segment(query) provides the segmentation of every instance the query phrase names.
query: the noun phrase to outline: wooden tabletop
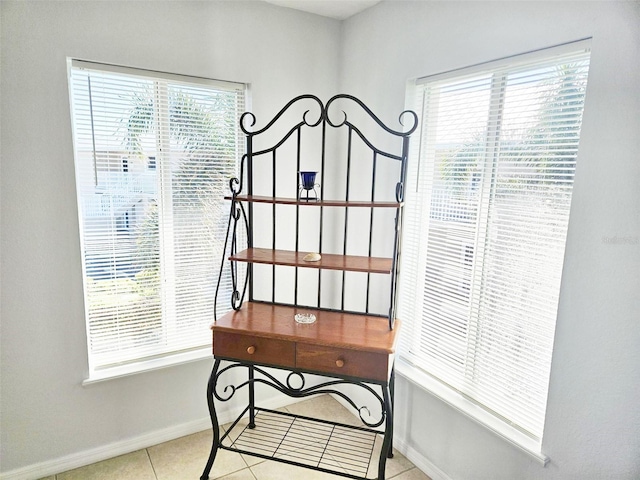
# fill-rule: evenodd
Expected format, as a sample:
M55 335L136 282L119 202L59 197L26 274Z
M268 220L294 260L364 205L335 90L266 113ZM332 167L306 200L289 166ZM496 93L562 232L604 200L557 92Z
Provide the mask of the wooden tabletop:
M245 302L239 311L232 310L217 320L211 327L214 333L220 331L322 345L389 354L394 353L401 321L396 320L394 329L390 331L387 317L382 317L317 310L310 308L294 307L253 302ZM297 313L314 313L318 319L313 324L301 324L296 322L293 316Z

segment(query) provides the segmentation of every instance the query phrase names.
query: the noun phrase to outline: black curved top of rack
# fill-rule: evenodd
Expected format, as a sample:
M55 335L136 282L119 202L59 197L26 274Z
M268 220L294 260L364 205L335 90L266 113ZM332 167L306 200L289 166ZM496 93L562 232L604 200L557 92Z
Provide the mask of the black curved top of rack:
M246 136L246 150L241 159L239 176L229 180L230 195L225 197L232 201L224 252L230 244L231 274L233 286L231 305L234 310L239 310L247 293L250 301L254 301L252 263L272 264L271 287L271 303L275 303L275 265L291 265L296 266L292 307L298 307L298 268L309 266L302 262L281 260L299 252L300 216L298 206L311 205L320 206L317 253L348 260L348 216L350 207L365 207L369 209L369 228L358 229L358 235L368 237L368 252L362 258L373 258L372 244L374 236L374 208L383 207L396 209L393 232L392 251L385 255L385 272L391 274L388 316L389 328L393 329L395 318L404 198L410 135L417 130L418 116L411 110L402 111L397 119L401 128L392 128L383 122L364 102L350 94L337 94L325 102L311 93L292 98L261 128L253 129L257 119L252 112L244 112L240 119L240 128ZM278 196L276 190L276 152L290 137L295 136L296 154L292 156L296 164L295 172L300 173L301 130L305 127L321 127L320 160L320 176L325 177L325 146L327 142L326 126L337 129L347 129L344 176L345 188L344 199L326 199L324 192L324 182L319 185L320 191L314 198L303 197L298 183L298 197L286 198ZM356 134L372 152L370 167L370 187L365 195L360 189L358 198L351 198L350 181L352 162L352 133ZM271 212L271 248L265 249L268 259L256 261L253 239L253 203L268 203L273 205ZM343 253L326 251L323 243L325 206L344 207L343 219ZM395 201L377 199L376 188L378 155L396 161L398 177L395 189ZM289 251L278 245L276 230L276 205L295 205L295 248ZM271 193L266 196L254 193L254 162L259 156L263 161L267 153L271 163ZM402 146L391 151L378 148L358 127L366 125L366 133L371 133L376 140L390 137L401 140ZM370 315L370 274L378 272L368 266L362 271L367 274L365 298L360 300L362 314ZM236 256L236 228L238 224L246 229L248 250ZM345 311L345 272L353 270L348 261L335 269L343 271L339 311ZM245 258L250 259L244 284L240 286L237 271L237 260ZM315 307L319 309L328 308L322 301L320 274L325 265L318 269L318 293ZM256 150L253 140L262 133L269 147ZM245 178L248 186L247 192L243 194ZM277 135L269 136L270 128ZM219 285L225 258L218 281ZM292 155L287 153L284 161ZM280 120L280 125L273 127ZM243 202L247 203L246 211Z
M330 126L337 128L343 125L349 125L353 127L355 126L349 122L347 113L342 109L343 119L339 122L335 122L330 119L330 108L337 100L347 100L356 104L374 120L382 129L391 134L400 137L408 137L416 130L418 123L418 118L415 112L408 110L403 111L399 116L398 121L401 125L405 127L404 131L394 130L388 126L377 116L359 99L354 96L347 94L337 94L330 99L324 104L317 96L309 94L304 94L296 97L289 101L270 121L267 125L260 129L255 131L249 130L256 124L256 116L251 112L246 112L242 114L240 121L240 128L246 135L253 136L259 135L265 132L295 104L305 100L310 100L317 104L319 111L316 117L307 118L311 111L310 109L306 110L299 125L303 124L312 127L318 126L324 118ZM403 120L404 116L410 116L412 120L412 124L406 127ZM251 121L247 126L246 124L249 117Z

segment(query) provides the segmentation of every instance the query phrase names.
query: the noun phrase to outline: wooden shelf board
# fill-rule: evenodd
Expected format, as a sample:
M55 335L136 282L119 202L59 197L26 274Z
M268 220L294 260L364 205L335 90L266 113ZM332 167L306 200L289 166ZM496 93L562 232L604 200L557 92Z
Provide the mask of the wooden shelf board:
M399 208L403 204L393 201L366 201L322 200L314 201L300 200L295 198L247 195L238 195L235 199L242 201L257 203L277 204L288 205L313 206L342 207L364 207L387 208ZM227 200L232 200L231 196L228 195L224 197Z
M273 338L319 345L390 354L394 353L400 321L396 319L394 329L390 330L387 318L360 314L349 314L340 312L317 310L312 308L277 305L255 302L245 302L239 311L232 310L217 320L211 327L214 333L220 331ZM298 324L294 318L295 313L314 313L318 319L313 324Z
M302 260L308 252L299 252L283 250L275 250L259 248L251 248L242 251L230 257L229 260L234 261L275 265L293 266L309 268L348 271L390 274L392 269L392 259L388 258L355 256L347 256L331 254L322 254L320 261L311 262Z

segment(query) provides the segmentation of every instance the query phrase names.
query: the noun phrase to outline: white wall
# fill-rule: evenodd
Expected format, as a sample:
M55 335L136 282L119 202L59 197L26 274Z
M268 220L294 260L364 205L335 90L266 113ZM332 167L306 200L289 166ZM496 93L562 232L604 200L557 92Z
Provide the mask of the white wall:
M61 458L76 462L79 451L100 454L102 448L115 442L138 441L151 433L200 425L207 417L205 389L212 362L207 360L84 387L80 385L88 374L72 143L66 70L66 57L250 83L259 127L292 96L311 92L325 99L336 92L340 22L259 2L124 2L64 1L4 2L0 4L2 19L2 118L2 385L1 471L33 478L44 461L44 471Z
M404 101L405 80L585 37L593 36L592 64L575 188L552 374L544 451L552 460L546 468L402 378L397 379L397 443L437 474L454 479L628 479L640 477L640 348L639 307L640 244L603 243L603 237L640 236L639 159L640 10L637 3L609 2L418 2L386 1L342 23L260 3L244 2L4 2L0 3L2 35L1 121L2 161L2 373L2 472L28 471L30 466L205 419L204 388L211 364L208 360L84 387L80 385L87 373L77 215L65 61L67 56L166 71L251 82L257 119L265 119L293 95L311 92L325 99L339 91L357 94L387 121L394 121Z
M436 478L504 480L555 479L640 479L640 201L640 2L419 2L386 1L344 22L340 90L359 96L386 119L394 121L404 102L406 80L593 36L591 65L561 293L543 449L552 460L544 469L536 461L400 376L397 383L396 442ZM606 240L618 236L618 243Z

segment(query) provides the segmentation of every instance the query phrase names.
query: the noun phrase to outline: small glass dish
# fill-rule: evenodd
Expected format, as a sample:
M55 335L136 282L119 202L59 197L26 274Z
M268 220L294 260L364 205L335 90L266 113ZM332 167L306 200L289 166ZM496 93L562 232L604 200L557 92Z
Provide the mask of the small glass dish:
M297 323L306 324L310 324L315 322L316 321L316 317L314 314L310 313L297 313L299 314L295 314L294 318Z

